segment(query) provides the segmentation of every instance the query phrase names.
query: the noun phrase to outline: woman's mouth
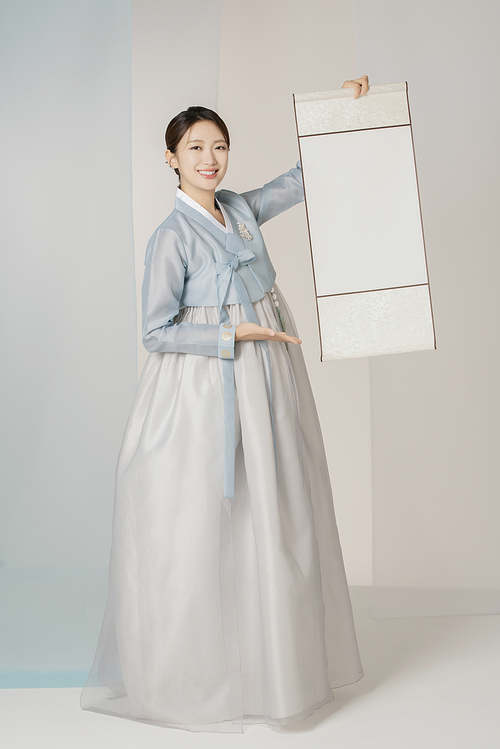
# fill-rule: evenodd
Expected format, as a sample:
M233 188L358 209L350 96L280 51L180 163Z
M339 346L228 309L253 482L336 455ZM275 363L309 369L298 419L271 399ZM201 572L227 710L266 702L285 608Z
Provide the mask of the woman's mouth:
M218 171L219 170L199 170L198 173L206 179L211 179L215 177Z

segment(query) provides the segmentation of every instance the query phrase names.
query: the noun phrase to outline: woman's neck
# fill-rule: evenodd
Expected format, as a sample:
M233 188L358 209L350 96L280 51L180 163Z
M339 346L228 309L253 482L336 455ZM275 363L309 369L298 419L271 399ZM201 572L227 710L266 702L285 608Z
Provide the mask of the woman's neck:
M187 190L181 184L180 189L204 208L216 218L220 219L221 213L216 207L215 200L215 190L198 190L189 185Z

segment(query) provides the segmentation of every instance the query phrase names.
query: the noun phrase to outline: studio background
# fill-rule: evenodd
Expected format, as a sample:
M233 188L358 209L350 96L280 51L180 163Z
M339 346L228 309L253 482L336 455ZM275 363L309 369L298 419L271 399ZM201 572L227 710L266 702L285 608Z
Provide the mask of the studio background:
M223 186L241 192L261 185L292 167L298 158L291 93L340 88L344 80L368 73L371 84L408 80L438 350L321 364L313 284L304 205L297 206L263 227L278 280L297 322L324 434L347 573L350 585L374 586L373 616L495 612L499 610L498 401L497 297L498 255L494 217L497 198L498 153L494 129L499 115L493 77L499 7L491 1L402 3L391 0L288 1L188 0L181 5L163 0L47 0L5 0L1 7L2 63L3 316L3 451L0 547L1 662L3 686L79 686L90 668L105 601L115 464L138 377L146 356L139 337L138 309L146 243L153 231L172 210L176 181L164 158L164 130L171 117L193 103L219 110L232 135L230 166Z

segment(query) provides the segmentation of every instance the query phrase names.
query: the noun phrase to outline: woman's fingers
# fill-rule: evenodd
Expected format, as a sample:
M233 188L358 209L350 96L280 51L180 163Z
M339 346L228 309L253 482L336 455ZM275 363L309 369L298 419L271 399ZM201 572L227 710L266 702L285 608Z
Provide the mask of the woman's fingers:
M240 323L236 328L235 340L272 340L278 342L291 342L297 344L302 342L300 339L294 336L290 336L284 332L280 331L276 331L270 328L265 328L253 323Z
M357 98L367 93L369 88L368 76L365 75L357 79L349 80L344 82L342 88L353 88L354 92L353 98Z
M365 75L355 81L360 84L361 88L360 93L359 91L359 96L361 96L367 93L369 88L368 79L368 77L369 76Z
M302 343L301 339L294 336L291 336L283 332L270 331L273 333L273 336L265 335L259 335L258 338L260 340L264 339L271 340L278 342L289 342L293 343L298 344Z
M298 338L294 336L291 336L285 333L280 333L279 336L280 336L278 340L281 342L291 342L297 344L298 344L302 343L301 339Z
M368 92L369 88L369 83L367 74L357 81L361 83L361 87L360 96L364 95Z

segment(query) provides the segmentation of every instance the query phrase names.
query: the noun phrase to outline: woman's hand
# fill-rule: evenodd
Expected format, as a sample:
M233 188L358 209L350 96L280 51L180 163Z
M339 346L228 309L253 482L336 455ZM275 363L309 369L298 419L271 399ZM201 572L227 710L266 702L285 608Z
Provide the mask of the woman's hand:
M274 331L273 329L262 327L253 323L246 322L237 325L235 331L235 341L242 340L270 340L280 342L290 342L296 344L302 343L301 339L287 334L281 331Z
M352 80L345 81L342 88L354 88L354 94L353 98L355 99L367 93L369 88L368 77L369 76L365 75L360 78Z

